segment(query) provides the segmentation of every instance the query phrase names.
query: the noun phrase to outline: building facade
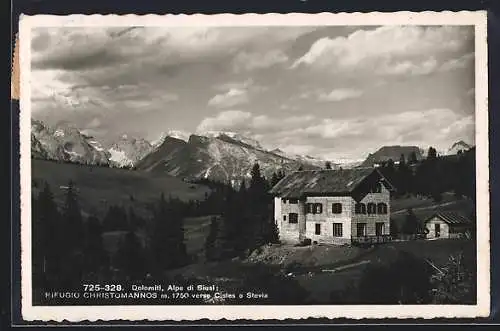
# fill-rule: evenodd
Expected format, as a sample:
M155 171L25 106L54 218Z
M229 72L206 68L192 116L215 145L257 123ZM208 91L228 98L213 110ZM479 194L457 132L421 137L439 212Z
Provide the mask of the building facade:
M437 213L432 216L425 221L425 225L428 239L443 239L466 238L470 238L473 231L473 222L462 215L455 212L446 211Z
M309 238L312 242L334 244L343 244L375 238L377 240L388 237L390 233L390 194L394 188L378 170L373 168L358 168L354 169L299 171L291 174L282 179L271 191L274 195L274 214L281 242L297 243Z

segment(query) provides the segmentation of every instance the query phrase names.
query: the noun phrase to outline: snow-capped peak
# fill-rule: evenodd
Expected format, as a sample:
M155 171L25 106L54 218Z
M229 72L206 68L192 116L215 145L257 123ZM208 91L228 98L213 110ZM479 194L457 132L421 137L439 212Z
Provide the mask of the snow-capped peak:
M163 144L163 143L167 137L170 137L182 140L186 142L189 140L190 134L184 131L180 130L169 130L165 132L162 132L158 138L150 142L152 146L156 148L157 147Z
M263 148L260 143L260 142L253 138L246 136L243 135L239 133L230 131L207 131L199 133L199 134L206 137L213 138L219 138L225 136L230 138L253 147L259 149L263 150Z

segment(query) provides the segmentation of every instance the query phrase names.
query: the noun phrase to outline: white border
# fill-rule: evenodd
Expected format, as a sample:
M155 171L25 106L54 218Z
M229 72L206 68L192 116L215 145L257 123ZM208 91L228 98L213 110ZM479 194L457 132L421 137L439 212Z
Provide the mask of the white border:
M166 15L162 16L156 15L80 15L58 16L51 15L21 16L19 29L20 39L20 144L21 212L22 316L24 320L59 321L131 320L170 321L209 319L260 319L338 318L446 318L487 317L490 312L490 254L489 225L488 108L487 101L488 87L487 72L486 11L476 12L426 12L366 13L274 14ZM68 306L49 307L32 306L31 275L31 216L30 100L30 54L31 28L45 26L135 26L299 26L342 25L475 25L475 48L476 136L477 220L477 286L478 292L477 305L363 305L253 306Z

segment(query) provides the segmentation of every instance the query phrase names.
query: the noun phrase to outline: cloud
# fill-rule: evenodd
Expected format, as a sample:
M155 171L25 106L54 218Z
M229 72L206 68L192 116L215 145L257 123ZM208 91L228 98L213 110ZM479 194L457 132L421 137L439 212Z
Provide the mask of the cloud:
M355 89L346 88L342 88L340 89L335 89L328 93L321 93L319 96L319 100L324 101L331 101L333 102L356 98L361 96L363 93L363 91Z
M327 118L318 123L290 132L291 136L302 138L307 137L311 138L352 140L358 143L370 145L377 141L380 145L387 144L402 143L415 144L432 141L441 146L451 143L458 137L468 134L474 123L473 116L463 116L449 109L431 109L423 111L409 111L396 114L388 114L366 118L334 119Z
M99 129L104 139L118 132L139 131L138 135L153 136L168 128L192 131L196 129L234 131L258 138L265 145L301 149L315 155L364 155L367 150L386 144L414 142L427 143L445 144L454 137L475 132L470 119L462 116L473 113L473 100L467 92L473 85L473 75L461 68L473 68L473 29L466 27L389 27L348 30L337 27L308 28L304 27L221 27L194 27L156 28L129 27L125 28L37 28L32 31L32 73L31 80L33 113L40 119L67 120L84 129L97 117L101 123ZM403 110L427 109L438 106L437 114L444 114L442 119L426 111L399 117ZM330 102L349 100L334 112ZM458 104L456 95L469 96L466 103ZM462 115L455 117L444 109L450 109ZM198 109L216 110L208 115ZM412 79L393 79L400 76L413 76ZM430 76L441 71L449 73Z
M408 111L396 114L384 114L368 117L356 117L344 119L332 118L320 119L313 116L309 118L301 118L297 117L292 121L281 120L280 124L259 133L259 138L271 148L279 148L289 153L307 154L318 157L332 160L345 159L357 160L385 145L414 145L426 148L431 145L441 150L446 150L455 142L461 139L473 140L474 124L474 116L464 116L444 107L443 109L430 109L422 111ZM246 129L250 128L252 122L249 116L246 121ZM254 127L253 132L257 132Z
M385 26L372 30L358 30L345 37L341 36L335 38L323 37L314 42L308 51L294 62L290 68L297 68L303 66L321 70L327 70L337 72L363 68L369 70L385 67L378 73L399 74L424 72L436 66L432 60L423 63L419 58L431 54L440 54L448 52L456 52L464 49L472 39L473 31L470 27L448 26L439 27L413 26ZM413 65L414 61L423 64L422 68L418 69ZM396 67L390 71L391 65Z
M244 81L234 81L215 85L214 87L216 90L220 90L225 91L232 89L247 89L255 84L251 78L250 78Z
M219 93L209 99L208 104L209 106L221 108L228 108L247 103L250 101L250 94L265 91L269 89L265 86L259 85L254 83L253 79L250 78L244 81L232 81L220 84L216 84L213 88L219 91L223 91L223 93Z
M243 133L255 137L256 135L263 136L271 134L276 134L276 131L291 130L295 129L314 120L316 118L312 115L291 116L284 118L276 118L265 115L257 115L250 112L237 110L220 111L216 116L204 118L197 128L196 132L217 131L234 131Z
M439 70L442 71L450 71L458 69L462 69L467 68L471 66L475 58L475 57L474 53L468 53L458 58L449 60L445 62L440 66Z
M283 51L279 50L269 50L271 51L257 52L241 52L237 54L233 61L233 67L235 72L250 71L257 69L262 69L271 67L277 64L283 63L288 61L288 57Z
M434 57L429 58L419 62L415 62L408 60L401 61L392 63L393 64L385 63L376 71L381 74L394 75L424 75L429 74L435 71L438 66L438 63Z
M92 119L86 126L87 129L93 129L97 128L101 126L101 121L100 119L96 117L97 118Z
M252 118L252 114L250 112L246 112L237 110L229 110L218 113L216 117L210 117L203 119L196 129L197 132L214 131L233 131L240 128L245 127L248 120Z
M232 107L241 104L248 103L248 94L246 90L239 89L235 88L231 88L230 90L225 93L221 94L217 94L208 101L208 105L211 106L223 108Z
M68 28L34 28L32 45L33 55L33 68L44 69L63 69L70 70L95 69L138 60L142 62L151 63L157 62L158 66L172 64L181 61L193 61L200 57L211 58L229 53L235 53L246 45L251 43L262 49L267 49L271 46L276 46L293 40L315 29L307 27L294 27L287 29L268 27L256 27L248 28L193 26L191 27L139 27L117 28L74 27ZM274 61L283 59L275 52L270 52L267 61Z

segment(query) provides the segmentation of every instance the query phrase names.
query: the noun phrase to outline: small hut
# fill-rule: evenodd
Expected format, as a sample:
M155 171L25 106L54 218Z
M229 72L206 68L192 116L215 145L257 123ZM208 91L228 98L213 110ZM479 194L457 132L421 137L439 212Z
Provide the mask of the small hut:
M471 238L474 223L469 219L460 213L451 211L443 211L435 214L426 220L425 225L428 239L447 238Z

